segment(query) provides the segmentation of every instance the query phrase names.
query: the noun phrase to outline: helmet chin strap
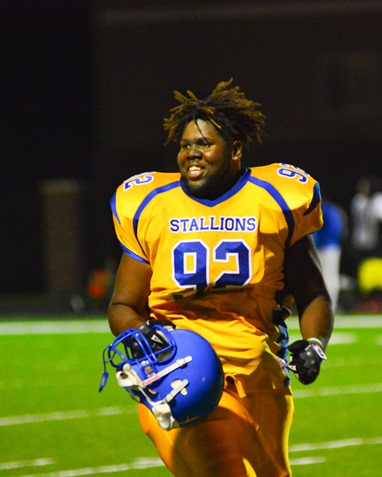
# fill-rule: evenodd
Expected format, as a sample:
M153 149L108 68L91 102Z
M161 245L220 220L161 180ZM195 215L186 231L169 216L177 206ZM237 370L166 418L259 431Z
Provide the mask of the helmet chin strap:
M178 369L184 366L192 360L192 356L187 356L187 357L179 359L169 366L168 366L157 373L151 375L146 379L142 381L138 375L129 363L125 363L123 366L122 371L118 371L116 375L119 385L123 387L131 387L135 386L140 389L145 388L149 385L177 369Z
M172 415L170 407L168 403L158 403L151 409L160 427L165 430L169 430L174 429L179 427L179 425Z
M171 383L174 385L174 389L161 401L153 405L152 411L158 422L161 427L166 430L170 430L179 427L179 425L172 415L171 407L170 407L169 403L177 394L181 393L183 394L188 392L185 389L189 382L187 379L182 381Z
M171 384L174 389L162 399L158 401L153 401L148 393L145 392L146 387L164 376L185 365L192 360L192 355L179 359L171 365L152 375L148 378L142 381L139 376L129 363L125 363L121 371L116 372L116 377L119 385L127 389L132 396L136 398L130 391L138 391L143 394L145 398L150 405L151 409L159 424L163 429L168 430L179 427L178 423L174 418L169 403L180 393L187 394L186 386L189 384L189 380L174 380Z

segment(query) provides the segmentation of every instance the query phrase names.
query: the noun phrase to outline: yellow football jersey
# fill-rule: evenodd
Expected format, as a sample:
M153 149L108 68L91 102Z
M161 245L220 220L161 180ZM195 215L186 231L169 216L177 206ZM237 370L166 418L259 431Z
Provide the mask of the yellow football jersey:
M277 388L290 384L280 358L286 358L287 339L280 323L273 320L273 312L278 309L276 293L283 289L283 268L285 249L304 236L322 227L321 197L318 183L302 169L286 164L280 163L265 166L249 168L232 189L216 200L199 199L189 195L183 187L179 173L167 173L151 172L133 176L121 184L111 202L116 233L124 252L134 258L150 265L153 270L149 303L152 318L171 320L178 327L192 330L204 336L212 345L222 361L226 375L232 376L241 396L258 388Z

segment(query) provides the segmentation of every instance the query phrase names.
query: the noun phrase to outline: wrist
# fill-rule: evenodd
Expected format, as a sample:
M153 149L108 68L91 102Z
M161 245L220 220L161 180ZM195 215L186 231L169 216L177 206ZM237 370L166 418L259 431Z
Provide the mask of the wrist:
M321 359L322 360L326 360L327 358L324 351L324 346L321 340L317 339L319 338L312 337L307 340L309 342L316 352Z
M315 344L319 345L324 351L325 347L322 341L319 339L315 337L310 337L312 338L308 338L307 341L313 344Z

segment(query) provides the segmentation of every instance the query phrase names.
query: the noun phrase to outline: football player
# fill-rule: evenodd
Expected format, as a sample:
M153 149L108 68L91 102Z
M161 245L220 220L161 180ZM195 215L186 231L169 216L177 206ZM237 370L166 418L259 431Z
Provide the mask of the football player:
M123 251L109 308L109 321L112 332L117 335L131 328L139 329L153 346L160 346L162 337L153 324L157 320L171 328L190 330L200 335L209 342L222 363L224 374L224 391L217 407L199 423L165 430L147 406L139 403L139 417L142 428L152 441L166 466L177 477L285 477L291 475L288 453L288 439L294 410L289 371L294 371L301 382L308 385L317 378L333 326L333 312L311 235L323 225L319 184L307 172L293 165L281 163L246 168L241 165L245 149L254 141L263 142L265 119L259 104L246 98L243 92L230 81L219 83L209 96L201 100L192 92L174 94L178 103L163 122L168 141L179 144L178 173L145 172L130 177L121 184L111 201L115 230ZM301 339L289 346L285 320L289 314L285 299L292 296L299 316ZM288 351L293 354L288 365Z

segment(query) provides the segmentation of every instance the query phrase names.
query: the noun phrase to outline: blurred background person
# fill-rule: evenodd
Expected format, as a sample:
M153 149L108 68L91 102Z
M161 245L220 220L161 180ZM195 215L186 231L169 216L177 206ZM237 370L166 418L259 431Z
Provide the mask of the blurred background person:
M322 208L324 223L323 227L312 235L313 237L321 263L323 275L331 298L334 312L338 309L339 296L340 292L340 267L342 248L344 242L348 236L348 219L346 213L340 205L324 197L322 204Z
M357 271L361 262L366 258L379 255L381 251L380 225L382 220L382 196L379 178L363 177L356 182L356 192L351 201L350 208L351 232L351 245L355 262L356 269Z
M350 204L351 233L350 248L350 257L352 264L353 273L356 281L357 301L358 302L356 306L359 311L379 311L382 309L381 292L381 282L380 275L382 260L382 200L381 181L379 177L368 177L366 176L359 179L356 184L356 192Z

